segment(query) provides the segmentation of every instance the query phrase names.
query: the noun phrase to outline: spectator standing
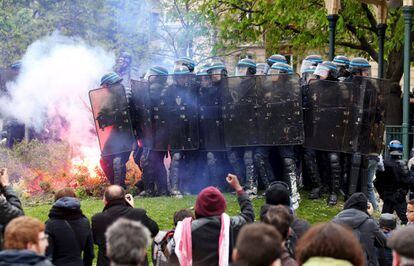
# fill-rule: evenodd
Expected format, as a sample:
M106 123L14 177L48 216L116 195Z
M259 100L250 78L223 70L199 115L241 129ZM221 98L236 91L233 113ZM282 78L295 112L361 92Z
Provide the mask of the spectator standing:
M197 266L212 265L228 265L230 259L229 254L233 248L235 240L241 227L254 221L254 212L253 207L248 195L242 188L236 176L229 174L227 177L227 181L236 192L238 197L238 202L241 210L241 214L230 218L225 212L226 208L226 201L224 197L218 189L210 186L202 190L198 195L195 206L195 215L196 219L187 218L178 223L174 235L175 248L174 251L182 266L193 265Z
M291 232L291 228L290 225L293 219L289 212L285 207L281 205L272 206L267 210L266 214L262 217L262 221L267 224L272 225L280 234L282 238L282 252L280 257L281 261L281 266L296 266L297 264L295 260L290 256L285 245L285 242L288 238Z
M391 236L396 227L396 218L393 214L387 213L383 213L385 214L382 214L379 220L379 225L381 230L384 234L387 239ZM378 248L378 257L379 265L382 266L392 266L392 262L393 260L392 255L392 251L389 247Z
M334 217L333 222L347 226L352 230L359 240L365 253L367 265L378 265L378 261L376 247L382 248L386 246L386 239L384 235L379 229L378 225L370 215L369 212L374 212L371 203L369 203L367 198L364 193L359 192L351 195L349 199L345 203L344 210Z
M282 253L282 238L278 231L272 226L261 223L247 224L241 229L232 256L234 263L231 265L238 266L261 266L280 265L280 260Z
M98 247L98 257L97 264L100 266L109 266L109 260L106 254L106 246L105 233L108 227L117 220L122 217L135 221L138 221L148 228L151 233L151 237L153 237L158 233L159 229L157 223L147 216L145 209L133 208L134 204L132 196L128 194L126 196L125 190L120 186L116 185L112 185L107 187L104 193L103 202L105 206L102 212L94 215L92 218L92 233L94 242Z
M80 202L76 197L74 190L70 188L65 188L58 191L55 196L55 201L49 213L49 218L46 222L46 232L49 236L49 245L46 253L48 257L51 257L54 265L59 266L76 266L80 265L89 266L91 265L94 257L94 250L91 230L89 221L82 213Z
M414 265L414 226L406 226L395 231L388 241L388 245L393 251L393 266L410 266Z
M49 261L45 255L45 251L48 245L48 237L45 233L45 225L37 219L24 216L13 219L6 227L5 232L5 249L0 254L0 266L52 266L53 264Z
M10 184L8 173L6 168L2 168L0 171L0 251L2 248L3 243L2 239L4 229L9 222L14 218L24 215L21 203Z
M139 222L134 221L122 218L120 218L109 227L105 234L107 246L107 252L111 266L140 266L147 265L146 256L146 250L149 245L151 237L148 229Z
M364 266L364 260L363 251L360 244L354 234L349 230L341 225L337 224L331 222L317 225L312 227L301 239L299 239L296 252L298 265L311 266Z

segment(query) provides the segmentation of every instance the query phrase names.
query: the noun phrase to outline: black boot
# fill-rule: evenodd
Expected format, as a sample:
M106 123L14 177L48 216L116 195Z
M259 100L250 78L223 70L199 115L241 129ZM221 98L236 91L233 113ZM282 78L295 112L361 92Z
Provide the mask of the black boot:
M340 180L341 170L339 154L337 153L329 153L328 157L329 159L330 164L331 192L329 198L328 196L327 203L328 205L333 206L337 204L339 191L340 187Z

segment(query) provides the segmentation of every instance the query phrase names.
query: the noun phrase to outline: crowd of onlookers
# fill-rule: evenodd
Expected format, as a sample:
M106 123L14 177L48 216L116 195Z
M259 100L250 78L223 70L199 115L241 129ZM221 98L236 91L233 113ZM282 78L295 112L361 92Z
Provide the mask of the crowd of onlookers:
M406 226L399 226L395 214L383 213L377 222L373 217L373 208L364 193L355 193L345 202L343 210L336 215L331 222L312 225L296 216L291 206L288 186L282 182L273 182L265 192L265 202L259 213L260 221L256 221L252 202L240 184L236 176L229 174L225 180L236 193L241 214L231 217L226 212L226 199L216 187L207 187L199 193L193 210L178 210L173 217L174 229L160 232L157 223L148 216L145 210L134 207L134 200L121 186L113 185L106 188L103 196L104 210L92 216L91 223L82 212L80 202L71 188L64 188L55 193L55 201L48 215L49 219L44 223L35 218L25 216L19 200L9 183L6 169L1 169L0 182L1 191L0 202L0 218L2 250L0 254L0 265L22 266L27 265L45 266L50 265L92 265L94 258L94 244L98 246L97 265L129 266L148 265L151 261L155 265L224 265L254 266L279 265L285 266L298 265L322 265L343 266L350 265L414 265L414 200L408 201L406 214L408 222ZM147 252L149 245L152 251L150 257Z

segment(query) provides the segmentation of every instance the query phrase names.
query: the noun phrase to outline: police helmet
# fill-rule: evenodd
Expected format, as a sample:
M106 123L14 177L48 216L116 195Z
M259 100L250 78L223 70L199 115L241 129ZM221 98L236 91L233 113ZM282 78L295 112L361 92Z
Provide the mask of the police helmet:
M266 75L269 69L269 65L266 63L257 63L256 66L256 75Z
M271 56L267 59L267 62L270 68L273 64L278 63L284 63L286 64L287 62L286 57L280 54L275 54Z
M315 69L316 71L316 66L310 66L307 68L302 70L302 72L301 76L302 80L306 82L307 84L312 79L316 79L316 75L314 75Z
M350 59L347 57L342 55L338 55L333 59L333 63L337 65L339 67L343 67L347 69L349 68L350 63Z
M329 61L324 61L317 66L314 72L314 75L318 76L322 79L327 79L332 78L336 79L338 75L338 71L337 67L333 62Z
M362 58L355 58L351 60L349 66L349 71L350 71L352 75L367 76L371 76L371 66L369 62L366 59Z
M193 72L195 68L195 64L194 60L188 57L180 57L175 61L175 65L178 66L186 66L190 72Z
M218 61L213 61L215 62L212 62L206 66L206 70L209 75L222 75L227 76L227 70L225 66L222 62Z
M191 73L188 67L183 65L176 65L173 70L173 74L176 75L182 75L191 74Z
M123 80L117 73L113 72L106 74L101 78L101 82L100 84L101 86L106 85L113 85L122 81Z
M17 71L18 69L19 71L22 65L22 61L20 60L13 62L10 66L10 68Z
M155 67L151 67L146 73L144 77L145 80L150 80L148 79L152 76L165 76L165 80L168 74L168 70L165 68L161 66L153 66Z
M319 55L309 55L302 61L300 73L301 73L302 76L305 71L305 70L312 66L316 66L321 63L323 62L322 57Z
M245 59L241 59L237 64L236 69L236 76L242 76L255 75L256 71L256 63L254 60L247 58L243 58Z
M275 74L293 74L293 70L291 66L285 63L276 63L271 66L272 67L268 70L268 74L270 75Z
M393 140L391 141L390 141L388 146L389 152L390 155L401 156L403 155L403 146L399 140Z

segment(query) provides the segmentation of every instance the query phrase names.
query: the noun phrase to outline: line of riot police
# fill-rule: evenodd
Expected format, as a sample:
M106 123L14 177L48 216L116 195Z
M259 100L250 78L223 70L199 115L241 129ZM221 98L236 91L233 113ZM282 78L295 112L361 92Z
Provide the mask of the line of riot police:
M366 59L356 58L351 61L343 56L337 56L333 62L323 61L320 56L309 56L302 62L301 77L295 74L283 55L273 55L264 63L257 63L250 59L242 59L237 63L235 76L228 76L226 67L219 60L213 60L198 67L198 71L194 74L195 62L188 58L179 58L171 74L165 68L158 66L152 67L141 81L131 80L131 89L127 96L119 75L112 73L102 77L102 88L91 91L90 96L103 158L103 169L112 183L123 184L126 161L134 147L141 150L140 163L143 170L143 181L147 195L179 195L196 193L206 185L223 186L222 177L227 170L243 178L245 189L253 197L258 196L258 186L265 188L272 182L284 182L290 189L293 208L298 208L300 199L298 188L303 184L311 189L310 198L319 198L325 192L329 193L328 204L335 205L340 191L350 194L358 189L368 194L367 189L372 182L369 176L370 163L381 153L388 84L385 80L369 78L370 66ZM170 169L166 170L164 159L169 153L171 157Z

